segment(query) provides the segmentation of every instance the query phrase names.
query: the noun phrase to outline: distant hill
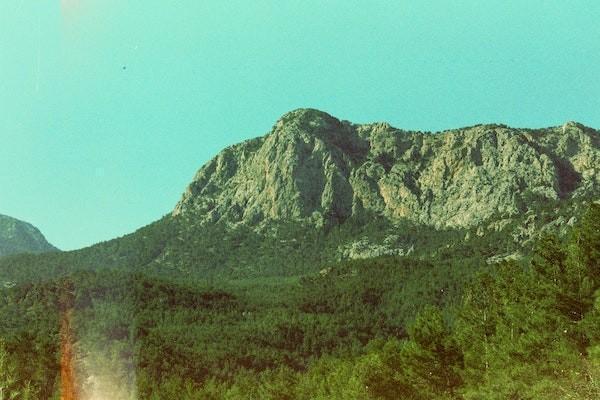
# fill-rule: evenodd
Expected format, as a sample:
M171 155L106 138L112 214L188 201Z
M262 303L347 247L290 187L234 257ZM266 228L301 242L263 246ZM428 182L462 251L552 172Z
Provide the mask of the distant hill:
M4 215L0 215L0 257L20 253L40 253L52 251L58 250L48 242L43 235L37 228L30 224Z

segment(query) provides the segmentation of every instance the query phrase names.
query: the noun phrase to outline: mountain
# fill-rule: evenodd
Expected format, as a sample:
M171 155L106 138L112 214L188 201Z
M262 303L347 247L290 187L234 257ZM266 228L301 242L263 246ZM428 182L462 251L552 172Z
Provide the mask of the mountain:
M226 276L230 278L272 275L292 276L318 271L337 261L378 256L411 256L419 259L442 260L460 255L463 262L477 265L527 257L537 236L546 231L564 234L578 219L587 205L600 198L600 133L573 121L557 127L538 129L520 129L499 125L481 125L435 133L403 131L385 123L351 124L314 109L300 109L285 114L266 135L226 148L199 170L172 213L132 234L79 251L28 261L17 259L0 265L0 277L15 281L17 272L40 277L68 273L70 264L80 269L119 268L157 273L166 276Z
M355 125L316 110L300 109L284 115L266 136L229 147L200 169L172 214L208 222L225 221L232 223L262 224L277 220L310 222L317 226L340 223L353 216L371 212L394 221L405 220L438 228L464 228L481 225L487 221L512 218L543 202L586 198L598 195L600 187L600 136L597 131L571 121L560 127L541 129L516 129L501 125L482 125L432 134L399 130L385 123Z
M409 222L426 229L474 229L478 236L509 229L515 243L527 243L535 233L546 228L561 228L576 221L580 204L598 199L600 192L600 135L597 131L574 122L568 122L562 126L542 129L516 129L501 125L481 125L436 133L403 131L384 123L359 125L337 119L321 111L310 109L299 109L284 115L267 135L227 148L200 169L173 212L173 217L204 226L221 222L234 226L242 224L260 229L279 223L299 223L319 228L337 226L350 219L369 220L374 216L388 221L391 226Z
M0 257L13 254L22 253L40 253L52 251L58 250L46 241L46 239L38 229L30 224L4 215L0 215Z

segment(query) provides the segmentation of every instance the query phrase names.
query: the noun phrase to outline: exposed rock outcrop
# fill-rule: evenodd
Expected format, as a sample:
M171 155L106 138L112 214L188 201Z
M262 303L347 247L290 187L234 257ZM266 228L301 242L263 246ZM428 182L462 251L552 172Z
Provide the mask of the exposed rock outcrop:
M600 186L600 134L594 130L573 122L558 127L542 129L516 129L501 125L482 125L436 133L409 132L394 128L384 123L358 125L339 120L323 112L310 109L299 109L284 115L267 135L228 148L200 169L173 213L205 223L220 221L258 225L274 220L298 220L318 225L339 223L351 216L368 212L388 217L391 221L404 219L439 228L469 228L487 222L491 229L500 230L512 217L526 212L534 205L577 198L597 198Z

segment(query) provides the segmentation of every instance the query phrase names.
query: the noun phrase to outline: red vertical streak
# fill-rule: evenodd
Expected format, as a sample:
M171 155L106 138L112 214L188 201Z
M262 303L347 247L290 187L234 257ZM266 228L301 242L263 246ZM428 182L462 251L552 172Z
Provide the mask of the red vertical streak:
M60 376L61 380L60 389L60 400L78 400L78 396L76 386L76 378L74 360L75 356L73 347L74 339L72 324L72 317L74 301L73 284L67 280L64 284L59 303L61 315L60 338L60 347L61 351L60 364Z
M74 357L73 350L73 337L71 327L71 312L73 311L69 310L63 313L61 324L61 393L60 400L77 400L77 398L75 383L75 372L73 362Z

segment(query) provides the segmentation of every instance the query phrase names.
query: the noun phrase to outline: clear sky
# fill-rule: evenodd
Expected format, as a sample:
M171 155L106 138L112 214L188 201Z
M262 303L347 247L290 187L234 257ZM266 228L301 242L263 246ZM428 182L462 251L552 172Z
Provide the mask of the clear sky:
M600 2L596 0L549 1L527 0L396 1L310 0L177 0L1 0L0 5L0 213L26 220L38 226L52 243L63 249L73 249L128 233L170 212L197 169L226 145L266 133L281 114L298 107L314 107L354 122L387 121L400 128L432 131L494 121L520 127L555 126L572 119L600 129Z

